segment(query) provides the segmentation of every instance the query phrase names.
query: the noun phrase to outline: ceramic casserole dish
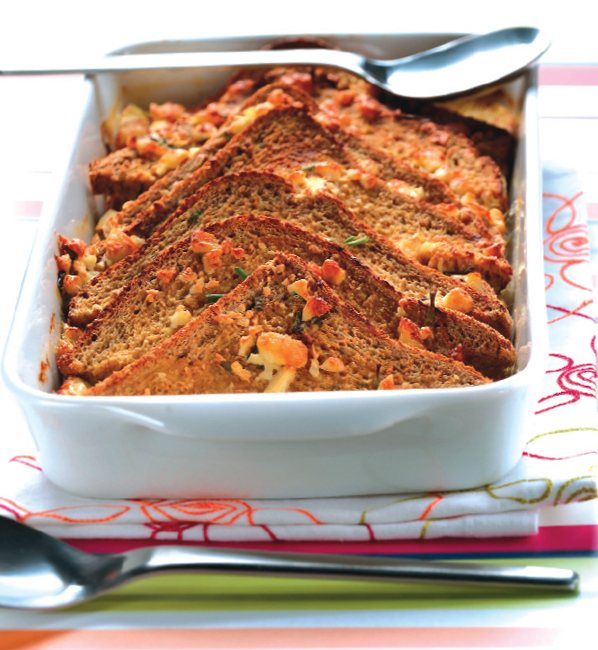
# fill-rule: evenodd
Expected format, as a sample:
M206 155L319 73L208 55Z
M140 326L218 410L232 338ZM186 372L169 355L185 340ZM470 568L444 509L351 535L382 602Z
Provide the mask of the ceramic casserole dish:
M104 74L81 82L86 102L75 141L64 145L72 150L52 200L46 202L4 356L3 375L22 406L39 452L39 459L48 479L70 492L91 497L225 497L262 498L340 496L471 488L497 480L519 461L525 441L526 421L531 412L546 353L546 338L541 243L540 167L538 155L535 72L517 82L524 112L510 191L512 210L513 319L517 369L510 377L487 385L463 388L317 393L206 395L159 397L74 397L54 394L59 380L53 353L60 334L61 303L56 281L57 232L69 237L89 238L101 208L89 193L86 177L88 162L105 154L100 125L112 111L131 101L141 105L168 100L190 103L212 95L228 81L231 71L192 70ZM321 36L341 47L380 57L397 57L429 47L458 36L453 34L395 35ZM256 38L152 43L133 46L122 52L253 49L275 37Z

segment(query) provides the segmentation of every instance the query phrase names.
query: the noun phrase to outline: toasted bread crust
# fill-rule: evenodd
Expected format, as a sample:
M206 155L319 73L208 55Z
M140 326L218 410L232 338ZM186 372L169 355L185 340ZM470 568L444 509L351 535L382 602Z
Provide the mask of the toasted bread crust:
M345 249L286 222L264 216L241 216L216 223L200 232L213 236L214 251L220 246L216 267L208 269L203 256L193 250L193 234L175 244L145 267L74 343L62 346L57 358L59 370L65 375L77 375L93 383L133 361L176 330L177 310L185 309L185 316L196 317L210 304L205 295L226 295L247 275L282 251L300 257L313 273L321 275L332 286L339 296L392 338L407 339L411 344L448 356L455 356L493 378L503 377L514 362L514 350L510 342L493 329L461 313L435 306L428 301L406 298ZM409 336L401 336L400 322L404 317L417 326ZM140 325L130 329L130 323L135 321ZM164 277L164 271L174 273Z
M279 254L269 263L261 267L234 290L140 359L90 389L87 395L133 395L258 392L273 386L274 380L285 368L289 378L284 389L291 391L378 389L383 379L396 388L471 386L488 383L480 374L462 364L423 350L417 350L393 341L347 305L321 280L310 273L305 265L296 257ZM261 366L240 350L243 337L250 336L251 327L258 336L263 334L276 335L289 346L305 348L305 357L297 361L280 356L284 362L271 380L265 377ZM318 321L306 320L300 332L293 328L305 301L287 288L296 280L306 280L310 296L323 302L328 310ZM311 372L313 358L319 363L319 373ZM337 361L326 365L331 370L324 370L325 363L332 359Z
M101 218L91 244L59 237L59 284L66 301L67 324L56 354L59 371L68 379L95 384L88 394L163 394L205 392L347 390L475 385L507 376L515 364L515 352L509 338L513 321L498 296L513 275L505 253L506 176L510 141L501 131L429 104L411 115L406 111L416 105L384 103L370 84L350 73L308 66L239 73L219 97L192 111L176 103L152 104L147 112L128 106L114 138L117 150L89 166L92 190L104 194L111 209ZM496 160L488 153L497 146Z
M351 237L367 236L368 240L360 245L346 247L399 291L418 298L425 298L434 291L442 295L460 287L471 296L473 305L470 315L490 325L506 336L510 335L511 320L505 307L492 295L484 294L470 286L411 260L373 231L357 221L338 199L328 194L297 194L291 184L276 175L256 172L246 172L217 178L188 199L139 250L97 276L71 303L69 311L70 323L77 325L88 323L100 313L120 290L139 273L150 260L200 226L205 227L240 213L257 213L285 220L341 244Z

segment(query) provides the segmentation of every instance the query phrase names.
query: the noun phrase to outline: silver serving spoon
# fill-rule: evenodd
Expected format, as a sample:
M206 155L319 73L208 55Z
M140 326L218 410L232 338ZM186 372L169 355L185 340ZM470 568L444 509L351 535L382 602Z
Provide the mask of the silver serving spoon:
M140 70L200 68L218 69L239 66L250 68L277 65L326 65L347 70L363 77L373 84L398 96L416 99L430 99L450 96L481 88L512 77L526 68L540 57L549 46L549 42L538 29L531 27L512 27L481 35L470 35L417 54L393 60L380 60L368 58L354 53L330 49L303 49L218 52L205 52L115 55L98 60L78 63L45 61L39 65L14 65L4 62L0 67L0 75L47 74L63 74L67 73L94 74Z
M526 567L378 558L358 556L339 556L249 551L187 546L157 546L134 550L121 554L93 554L80 551L44 533L5 517L0 517L0 606L13 608L38 609L67 607L90 599L132 580L145 575L188 572L336 578L415 582L436 582L518 587L573 592L578 589L579 577L575 572L563 569L527 566Z

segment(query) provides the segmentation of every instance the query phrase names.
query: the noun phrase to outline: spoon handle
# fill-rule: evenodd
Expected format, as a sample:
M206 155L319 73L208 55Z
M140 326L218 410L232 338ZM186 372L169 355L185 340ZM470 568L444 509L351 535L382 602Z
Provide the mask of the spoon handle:
M355 53L329 49L291 49L283 50L231 51L168 53L150 54L129 54L110 56L94 60L75 63L69 61L41 62L29 64L27 61L20 63L0 63L0 75L90 74L141 70L202 68L207 69L224 69L232 66L257 67L276 65L323 65L341 68L359 74L363 74L363 57Z
M184 572L191 571L242 574L276 575L415 582L435 582L520 587L573 592L579 588L579 576L574 571L556 568L532 566L516 566L383 558L356 556L335 556L311 554L273 553L226 549L160 546L151 548L134 550L126 554L121 573L122 582L149 573Z

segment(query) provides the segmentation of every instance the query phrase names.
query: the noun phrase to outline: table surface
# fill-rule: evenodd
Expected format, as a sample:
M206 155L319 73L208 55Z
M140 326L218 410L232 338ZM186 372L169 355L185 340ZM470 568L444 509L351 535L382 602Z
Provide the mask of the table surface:
M360 584L329 581L195 576L154 578L126 587L95 602L65 612L29 613L0 610L0 648L264 648L499 647L595 647L595 614L598 601L598 514L595 501L542 511L540 534L524 539L459 540L342 548L348 551L451 557L466 561L479 557L490 562L532 563L576 569L582 576L581 594L574 596L522 595L508 590ZM2 156L0 207L8 236L0 260L0 276L4 278L4 306L0 312L0 343L3 347L43 201L52 189L62 138L75 116L68 115L68 99L80 78L0 78L2 104L3 144L10 157ZM541 62L540 109L542 124L550 124L551 141L541 140L542 158L561 158L564 166L577 169L590 227L598 232L598 100L598 55L592 44L584 3L571 2L566 11L547 8L542 24L555 29L555 47ZM78 4L57 2L50 16L46 4L22 3L0 29L0 58L31 51L31 42L42 46L50 40L43 22L54 20L54 51L102 52L127 42L164 37L189 37L189 25L150 17L158 6L144 4L145 10L133 37L121 27L132 22L137 2L125 10L114 2L98 19L95 35L82 40L80 30L67 31L60 18L67 10L78 21ZM206 9L195 31L195 36L244 33L282 33L292 31L266 2L257 4L256 12L247 12L243 4L234 2L230 26L212 29L216 14ZM350 11L334 24L332 7L322 8L317 24L299 15L292 33L389 31L379 14L377 21ZM28 434L22 414L4 385L0 383L0 411L3 421L0 442L0 463L21 449ZM416 11L407 30L450 31L483 31L496 25L476 14L460 21L442 12L440 3L433 3L433 20L426 22L422 10ZM538 23L532 14L508 1L502 23ZM35 155L23 143L23 138L36 143ZM380 9L393 3L368 3ZM303 5L315 11L316 4L308 2ZM173 3L190 11L188 3ZM569 29L576 25L578 38ZM35 9L36 21L28 20Z

